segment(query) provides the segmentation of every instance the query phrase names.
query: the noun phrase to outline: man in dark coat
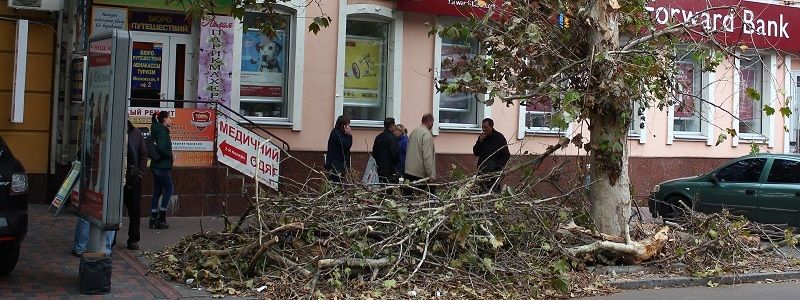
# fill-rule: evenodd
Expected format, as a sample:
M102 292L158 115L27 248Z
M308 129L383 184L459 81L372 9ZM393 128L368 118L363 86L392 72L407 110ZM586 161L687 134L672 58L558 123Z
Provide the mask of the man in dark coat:
M482 132L473 148L473 154L478 157L478 174L481 175L495 172L503 170L510 158L510 152L507 146L507 141L503 134L494 130L493 126L494 122L491 118L487 118L482 121ZM499 179L499 174L478 182L483 193L487 192L495 185L494 193L499 184L495 184Z
M350 152L352 145L352 137L350 127L350 119L343 115L338 117L335 124L335 128L331 132L328 140L325 164L325 169L330 171L329 180L336 184L341 184L343 180L342 176L345 175L350 168Z
M394 118L386 118L384 122L384 131L377 136L376 137L373 146L372 155L376 162L377 166L377 171L380 183L398 183L398 175L395 166L400 160L400 158L398 142L393 132L395 128L395 122Z

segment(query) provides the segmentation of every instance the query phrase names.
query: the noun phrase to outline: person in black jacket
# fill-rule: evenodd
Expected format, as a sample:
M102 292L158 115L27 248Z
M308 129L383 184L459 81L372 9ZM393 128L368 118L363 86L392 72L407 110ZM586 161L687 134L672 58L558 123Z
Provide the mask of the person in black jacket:
M487 118L482 121L482 132L473 148L473 154L478 157L478 174L481 175L501 171L506 165L511 156L507 146L507 141L503 134L493 129L494 122L491 118ZM496 187L499 186L499 182L495 184L499 179L499 174L481 181L479 184L482 193L489 191L494 186L493 192L497 191Z
M326 157L325 162L325 169L330 171L329 180L334 183L341 184L342 180L342 175L347 173L350 168L350 152L352 145L352 137L350 127L350 121L349 117L342 115L337 118L335 126L331 132L328 140Z
M384 122L384 131L375 138L372 151L372 155L376 162L377 166L377 171L380 183L398 183L399 178L395 166L400 160L399 149L398 142L393 132L395 128L395 118L386 118Z
M150 133L155 143L155 150L160 158L151 160L150 166L153 176L154 189L151 202L151 212L149 226L150 229L167 229L169 226L166 221L166 214L169 203L174 190L174 184L171 174L171 170L173 166L173 157L172 146L169 127L172 125L172 118L170 112L166 111L161 111L153 115L151 129Z
M141 204L141 185L143 176L147 168L147 162L148 152L142 132L128 120L128 136L127 159L126 180L124 188L124 204L127 209L130 221L128 235L127 248L131 250L139 250L138 242L140 241L140 226Z

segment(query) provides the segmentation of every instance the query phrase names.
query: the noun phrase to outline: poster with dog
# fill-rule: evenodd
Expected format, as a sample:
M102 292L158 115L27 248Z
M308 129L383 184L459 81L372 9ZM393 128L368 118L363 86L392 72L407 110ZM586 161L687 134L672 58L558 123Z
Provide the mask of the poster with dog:
M284 30L280 30L276 31L276 36L271 38L257 30L250 29L244 34L242 43L241 80L241 96L263 97L270 98L282 98L283 96L287 52L286 45L286 35Z

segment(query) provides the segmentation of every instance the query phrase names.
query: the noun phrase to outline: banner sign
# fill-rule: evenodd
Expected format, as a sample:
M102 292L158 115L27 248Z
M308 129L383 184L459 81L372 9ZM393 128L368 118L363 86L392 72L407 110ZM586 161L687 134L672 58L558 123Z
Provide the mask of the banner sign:
M284 30L278 30L275 38L271 38L254 29L250 29L244 34L242 45L241 74L241 86L240 95L244 97L254 97L277 98L281 99L283 97L284 81L286 70L286 34Z
M123 8L97 6L93 6L92 11L92 19L91 34L98 34L110 31L114 29L127 29L127 9Z
M233 51L233 39L236 33L234 26L234 17L222 16L215 16L201 20L200 41L199 50L199 73L198 92L197 99L203 101L212 101L220 103L228 107L231 106Z
M481 17L485 15L489 8L499 9L505 1L503 0L397 0L397 10L403 11L437 15L470 17L471 16Z
M80 58L74 58L71 62L71 67L70 100L74 102L83 102L83 93L85 82L84 83L85 60L85 56Z
M761 49L773 48L785 51L794 52L800 51L800 43L791 38L800 38L800 8L784 5L770 4L752 1L728 0L657 0L648 2L646 8L657 25L663 27L678 23L689 22L710 31L715 31L714 36L719 42L728 45L737 45L741 44ZM717 9L705 10L713 7L720 7Z
M131 62L132 60L131 71L131 89L145 89L161 91L162 59L162 51L163 45L159 43L137 42L133 43Z
M280 149L268 140L249 130L244 129L234 121L228 118L223 114L217 114L217 159L222 163L250 177L256 177L259 182L277 190L279 181Z
M346 40L345 57L344 92L344 102L351 104L357 104L378 105L380 100L385 59L383 53L385 43L380 39L361 37L348 36Z
M174 162L175 167L208 167L214 164L215 119L216 115L214 109L192 108L165 108L143 107L129 107L128 111L129 119L136 128L145 128L144 132L148 132L151 125L152 115L160 111L169 111L173 119L173 123L170 129L170 135L172 142Z
M128 17L128 21L129 29L133 31L142 31L166 33L191 34L191 21L186 15L176 14L135 11L130 11Z

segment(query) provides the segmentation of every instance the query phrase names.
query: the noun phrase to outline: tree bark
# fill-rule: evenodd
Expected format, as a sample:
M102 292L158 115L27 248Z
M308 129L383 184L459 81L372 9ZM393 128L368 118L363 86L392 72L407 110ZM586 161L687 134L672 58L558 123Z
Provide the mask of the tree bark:
M590 2L589 21L594 31L589 34L593 47L589 59L593 61L590 88L593 93L589 104L590 144L594 147L590 156L591 167L590 171L592 184L590 188L591 202L591 214L598 230L602 233L624 237L626 242L630 241L627 223L631 214L630 204L631 200L628 172L627 131L629 118L623 117L631 115L627 99L621 96L626 88L616 71L616 63L607 59L597 60L594 55L619 50L619 23L618 18L620 5L617 0L595 0ZM603 149L599 148L604 144Z

